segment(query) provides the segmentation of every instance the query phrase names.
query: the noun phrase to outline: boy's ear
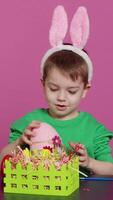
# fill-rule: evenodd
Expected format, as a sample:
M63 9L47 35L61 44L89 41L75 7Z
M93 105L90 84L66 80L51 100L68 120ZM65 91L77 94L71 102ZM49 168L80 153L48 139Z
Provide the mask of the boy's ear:
M82 97L83 98L85 98L87 94L87 93L91 87L91 83L89 83L85 86L84 91Z
M91 83L88 83L85 88L88 90L91 88Z
M45 84L45 81L42 79L40 79L42 86L46 85Z

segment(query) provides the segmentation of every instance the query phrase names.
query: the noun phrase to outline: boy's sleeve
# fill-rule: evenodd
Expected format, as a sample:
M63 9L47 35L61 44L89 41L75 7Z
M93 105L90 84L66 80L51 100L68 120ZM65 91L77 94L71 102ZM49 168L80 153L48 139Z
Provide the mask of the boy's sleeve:
M9 138L9 143L11 143L18 139L20 137L21 137L22 134L23 133L16 130L14 130L10 133Z
M101 125L97 128L95 137L94 142L94 147L95 159L108 162L112 162L113 164L112 150L109 144L110 141L113 137L113 132L108 131L103 125Z
M29 116L25 116L20 119L16 121L11 125L9 139L9 143L12 143L13 142L20 137L21 137L21 136L23 133L25 129L31 122L32 121Z

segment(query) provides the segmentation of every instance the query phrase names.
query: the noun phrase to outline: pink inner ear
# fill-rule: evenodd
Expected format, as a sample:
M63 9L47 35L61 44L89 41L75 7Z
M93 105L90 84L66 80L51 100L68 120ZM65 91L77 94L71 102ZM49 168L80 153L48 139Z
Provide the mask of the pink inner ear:
M79 48L79 49L83 49L87 41L89 34L89 20L86 8L84 7L79 7L77 11L74 15L70 26L70 34L73 45Z
M51 46L53 46L54 47L63 43L63 40L67 32L68 26L68 22L66 13L63 6L60 5L56 7L53 14L52 23L49 34L49 39Z

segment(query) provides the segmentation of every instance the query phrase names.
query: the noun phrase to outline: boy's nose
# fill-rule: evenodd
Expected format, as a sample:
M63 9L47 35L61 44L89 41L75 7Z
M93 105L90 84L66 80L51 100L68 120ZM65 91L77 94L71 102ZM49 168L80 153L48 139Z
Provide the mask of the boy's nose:
M66 95L64 91L59 91L58 95L57 96L57 100L61 101L65 101L66 99Z

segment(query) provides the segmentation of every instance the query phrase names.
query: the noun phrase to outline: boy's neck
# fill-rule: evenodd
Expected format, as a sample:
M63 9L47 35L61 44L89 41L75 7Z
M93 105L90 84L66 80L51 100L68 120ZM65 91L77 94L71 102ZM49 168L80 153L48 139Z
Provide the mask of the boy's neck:
M52 118L60 120L70 120L77 117L78 116L80 112L78 111L76 111L73 115L69 115L65 116L67 115L63 116L56 116L52 113L48 110L50 109L47 109L48 113Z

